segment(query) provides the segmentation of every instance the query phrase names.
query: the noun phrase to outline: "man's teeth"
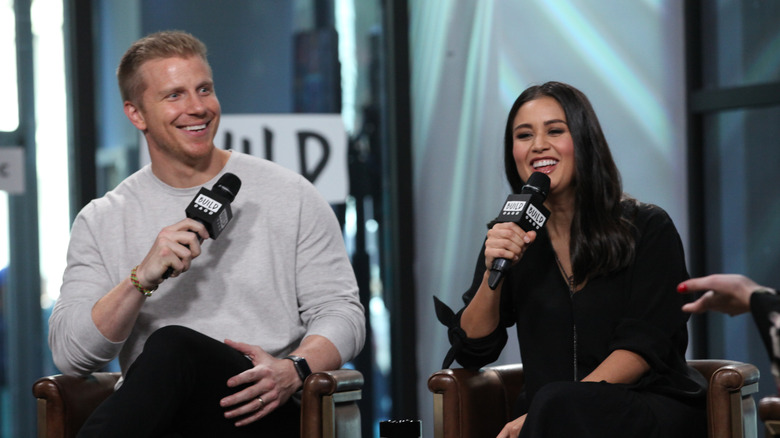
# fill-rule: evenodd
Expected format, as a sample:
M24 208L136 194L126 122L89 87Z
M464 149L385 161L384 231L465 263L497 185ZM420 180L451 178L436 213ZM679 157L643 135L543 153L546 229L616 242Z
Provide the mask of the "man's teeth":
M193 131L205 129L206 128L206 124L200 124L202 125L187 126L182 129L184 129L189 131Z
M533 165L534 168L538 168L542 167L551 166L557 164L557 160L539 160L541 161L534 162Z

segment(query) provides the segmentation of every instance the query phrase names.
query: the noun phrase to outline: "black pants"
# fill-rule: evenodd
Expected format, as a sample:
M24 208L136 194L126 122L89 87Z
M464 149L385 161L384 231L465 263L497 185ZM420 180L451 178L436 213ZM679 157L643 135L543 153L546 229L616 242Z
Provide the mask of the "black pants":
M235 419L224 419L225 409L219 406L219 400L244 388L228 388L227 379L252 367L252 362L241 353L223 343L187 328L176 326L169 326L158 330L149 337L142 352L129 369L121 387L97 408L79 432L79 437L280 437L295 437L299 436L300 408L292 399L267 416L247 426L235 427Z
M554 382L546 385L538 391L532 402L519 438L581 437L606 438L614 437L651 438L703 438L707 436L706 414L704 406L693 406L662 395L632 391L625 386L600 382Z

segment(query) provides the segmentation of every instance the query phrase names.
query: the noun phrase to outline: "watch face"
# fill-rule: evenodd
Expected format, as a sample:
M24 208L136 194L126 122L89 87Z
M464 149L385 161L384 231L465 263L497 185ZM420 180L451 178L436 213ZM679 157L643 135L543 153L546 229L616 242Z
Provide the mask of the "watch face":
M297 372L302 381L305 381L307 377L312 373L309 366L305 359L301 357L290 355L285 358L289 359L293 362Z

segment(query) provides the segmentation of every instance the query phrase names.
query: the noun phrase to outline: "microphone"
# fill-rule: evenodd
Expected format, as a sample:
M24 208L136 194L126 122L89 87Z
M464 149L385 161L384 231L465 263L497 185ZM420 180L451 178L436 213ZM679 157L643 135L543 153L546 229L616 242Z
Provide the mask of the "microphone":
M203 186L185 210L186 217L191 218L203 224L206 228L211 238L216 239L226 227L233 216L230 204L234 199L241 186L241 180L235 175L231 173L224 173L209 191ZM173 268L169 267L163 275L165 280L173 273ZM198 237L199 243L203 240Z
M515 222L525 231L537 231L543 227L549 217L550 212L543 204L548 194L550 187L550 179L546 174L539 172L533 172L519 194L509 194L500 213L493 223ZM509 259L497 258L493 262L488 280L489 287L494 290L511 264Z

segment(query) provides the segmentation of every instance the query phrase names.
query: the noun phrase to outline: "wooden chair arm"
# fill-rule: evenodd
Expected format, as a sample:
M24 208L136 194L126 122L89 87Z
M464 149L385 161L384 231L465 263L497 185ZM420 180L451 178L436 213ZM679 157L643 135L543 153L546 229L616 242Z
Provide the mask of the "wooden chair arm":
M357 403L362 397L363 377L359 371L347 369L313 373L305 380L301 397L301 436L314 438L361 437L361 421L359 409Z
M709 381L709 387L707 397L707 408L708 430L710 438L725 438L749 436L756 436L756 405L753 396L758 390L758 383L760 375L758 368L751 364L728 360L718 359L705 359L701 360L688 360L689 364L701 372Z

